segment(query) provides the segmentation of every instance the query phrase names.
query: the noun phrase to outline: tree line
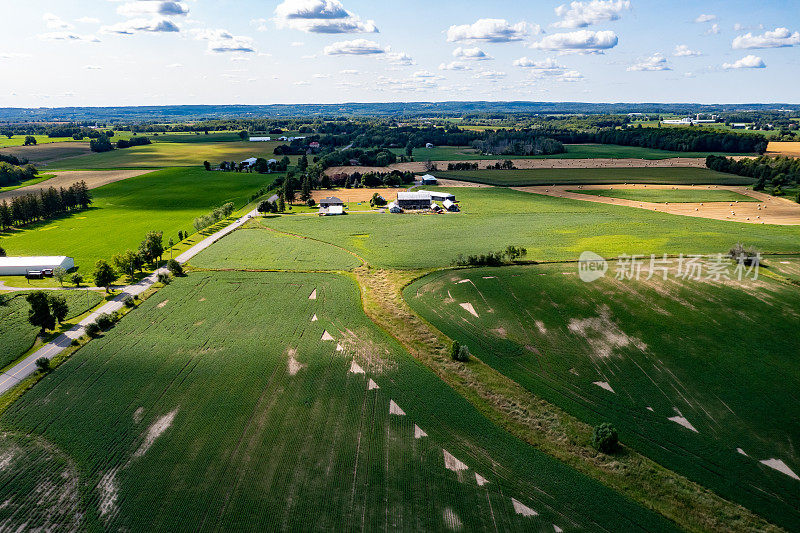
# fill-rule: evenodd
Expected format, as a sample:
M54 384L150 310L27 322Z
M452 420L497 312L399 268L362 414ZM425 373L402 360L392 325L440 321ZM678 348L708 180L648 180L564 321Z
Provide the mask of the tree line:
M0 186L17 185L26 180L32 179L38 174L38 170L31 164L21 164L23 165L14 164L4 161L0 161Z
M773 189L772 193L780 196L782 189L800 184L800 158L763 156L738 160L722 156L709 155L706 159L706 166L712 170L754 178L754 190L763 190L769 186Z
M90 141L90 149L94 152L106 152L114 150L115 146L107 136L102 135L96 138L95 138ZM129 139L119 139L116 143L116 149L122 149L135 146L148 145L152 143L148 137L140 136Z
M30 223L53 218L68 213L88 208L92 203L92 196L85 182L81 181L74 184L67 188L62 187L58 189L51 187L41 190L37 193L30 193L13 198L10 203L6 199L0 204L0 228L5 229L12 226L22 226Z
M636 128L628 129L614 129L591 131L563 130L547 132L548 136L566 144L594 143L619 145L658 149L681 152L764 153L768 144L766 138L759 134L736 132L699 128Z
M473 141L472 147L485 154L498 155L530 156L560 154L566 151L563 143L557 140L528 133L501 133L488 135L483 139Z

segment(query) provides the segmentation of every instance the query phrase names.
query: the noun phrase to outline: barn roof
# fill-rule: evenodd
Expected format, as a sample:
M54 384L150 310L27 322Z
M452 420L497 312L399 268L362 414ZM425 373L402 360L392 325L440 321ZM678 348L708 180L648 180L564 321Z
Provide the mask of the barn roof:
M71 258L65 256L13 256L9 257L0 257L0 267L47 267L64 263L64 261Z
M431 202L431 197L430 193L422 191L416 192L398 192L397 199L399 201L403 200L410 201L424 201Z

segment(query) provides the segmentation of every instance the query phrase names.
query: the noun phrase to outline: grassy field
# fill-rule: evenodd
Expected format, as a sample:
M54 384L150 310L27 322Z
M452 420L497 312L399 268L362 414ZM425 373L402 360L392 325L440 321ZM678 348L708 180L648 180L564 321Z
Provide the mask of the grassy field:
M438 272L408 286L404 295L413 308L449 336L467 345L479 358L539 396L594 424L611 420L620 430L620 438L659 462L748 507L791 531L800 528L800 481L760 462L779 459L795 473L800 473L800 458L795 441L800 432L800 403L796 402L800 379L798 363L800 316L794 310L800 306L800 287L768 280L722 283L688 280L617 281L612 274L589 285L578 278L576 264L525 267L491 268Z
M248 202L251 194L272 180L275 175L264 175L252 173L235 173L207 172L201 169L184 169L178 168L158 171L116 182L93 190L94 204L91 209L62 218L33 225L1 234L0 243L10 255L68 255L73 257L85 278L98 258L110 260L115 253L137 247L148 230L163 231L165 244L172 237L176 242L178 230L194 232L192 225L194 218L208 212L215 207L232 200L239 208Z
M250 157L276 158L273 153L275 147L283 143L273 142L206 142L196 141L197 136L187 136L189 140L182 142L164 142L160 140L149 145L120 149L103 153L95 153L61 160L50 165L61 170L80 169L141 168L156 168L186 166L202 166L205 159L217 166L222 161L241 161Z
M36 177L32 179L24 181L17 185L9 185L4 187L0 187L0 193L15 190L26 186L35 185L43 182L53 177L53 174L41 174Z
M32 146L17 146L7 147L0 149L0 154L8 155L12 155L21 159L26 159L38 166L48 165L61 159L84 155L90 153L88 141L79 142L71 141L69 142L55 142Z
M344 217L285 216L263 220L263 224L274 229L312 237L340 246L358 254L373 266L396 268L427 268L449 266L458 255L483 254L503 249L509 245L526 246L531 260L576 260L583 251L592 250L606 257L614 257L620 254L679 253L709 253L726 252L736 241L756 246L763 252L800 252L800 227L756 225L670 215L633 208L538 195L500 188L441 188L453 193L460 202L462 212L443 215L352 214Z
M603 168L589 169L585 168L506 170L492 170L433 172L436 177L453 179L499 186L520 186L582 184L608 184L629 183L690 185L694 184L749 185L753 183L752 179L744 177L712 171L708 169L684 167L664 168L649 168Z
M678 152L645 148L616 145L584 144L580 145L566 145L566 152L562 154L556 154L544 156L498 156L484 155L467 146L456 147L450 146L440 146L432 148L415 148L412 154L416 161L423 161L427 160L436 161L482 160L495 159L499 160L510 159L588 159L599 158L622 159L638 159L653 160L673 158L704 158L711 153L705 152ZM398 155L405 154L404 148L392 150ZM714 153L714 155L750 155L748 154L730 154Z
M341 249L324 245L309 239L279 233L268 229L258 220L252 220L244 227L202 252L190 261L193 267L208 269L229 269L233 268L255 270L289 270L302 271L351 270L362 264L355 256Z
M724 190L688 189L618 189L578 189L569 191L583 194L616 198L635 201L659 203L688 203L711 202L759 202L756 198L733 191Z
M673 525L495 428L468 403L407 354L362 313L358 288L350 278L335 275L284 273L195 273L164 288L102 338L90 343L10 407L3 417L0 521L12 530L22 526L65 529L148 530L508 530L675 530ZM321 340L327 331L333 340Z
M0 369L12 363L34 345L40 329L28 323L28 313L30 306L25 299L27 292L17 292L6 294L0 294L0 347ZM82 314L99 303L102 296L94 291L61 291L57 294L66 297L69 308L67 320Z

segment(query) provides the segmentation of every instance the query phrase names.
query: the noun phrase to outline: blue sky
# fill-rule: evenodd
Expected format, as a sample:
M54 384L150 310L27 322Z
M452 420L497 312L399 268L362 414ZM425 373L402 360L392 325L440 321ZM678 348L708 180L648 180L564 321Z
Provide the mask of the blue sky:
M357 0L6 0L13 3L15 25L7 22L0 37L0 107L111 105L319 103L362 101L523 100L613 102L796 102L800 77L800 13L796 0L667 2L650 0L520 1L436 1L376 2Z

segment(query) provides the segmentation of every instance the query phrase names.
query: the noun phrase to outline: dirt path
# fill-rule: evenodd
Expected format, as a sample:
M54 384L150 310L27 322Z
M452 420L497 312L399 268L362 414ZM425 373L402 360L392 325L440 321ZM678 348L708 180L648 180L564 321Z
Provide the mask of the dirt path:
M519 159L510 158L517 169L558 169L581 168L666 168L679 167L706 168L705 159L701 158L675 158L656 160L634 159ZM419 161L407 163L399 163L385 167L371 167L353 166L331 167L325 171L330 176L340 173L351 174L355 172L366 173L366 172L385 173L395 170L417 172L425 172L425 161ZM486 160L441 161L435 162L440 169L446 169L449 163L477 163L479 168L483 169L498 162L498 159Z
M525 192L592 202L632 207L679 215L756 224L800 225L800 204L784 198L779 198L763 193L750 190L744 187L728 186L635 185L628 184L616 185L570 185L518 187L513 189ZM612 188L627 189L671 189L726 190L756 198L759 202L652 203L569 192L580 188L586 190L608 190Z
M54 177L34 185L26 186L13 190L0 193L0 201L5 200L9 201L16 197L31 193L38 193L38 191L47 189L52 186L58 189L62 187L66 188L77 182L85 181L89 189L97 188L107 184L137 176L154 171L154 169L143 169L139 170L118 170L96 171L67 171L57 172Z
M491 187L491 185L483 184L479 183L456 180L451 179L437 178L439 186L450 187L465 187L482 188Z

